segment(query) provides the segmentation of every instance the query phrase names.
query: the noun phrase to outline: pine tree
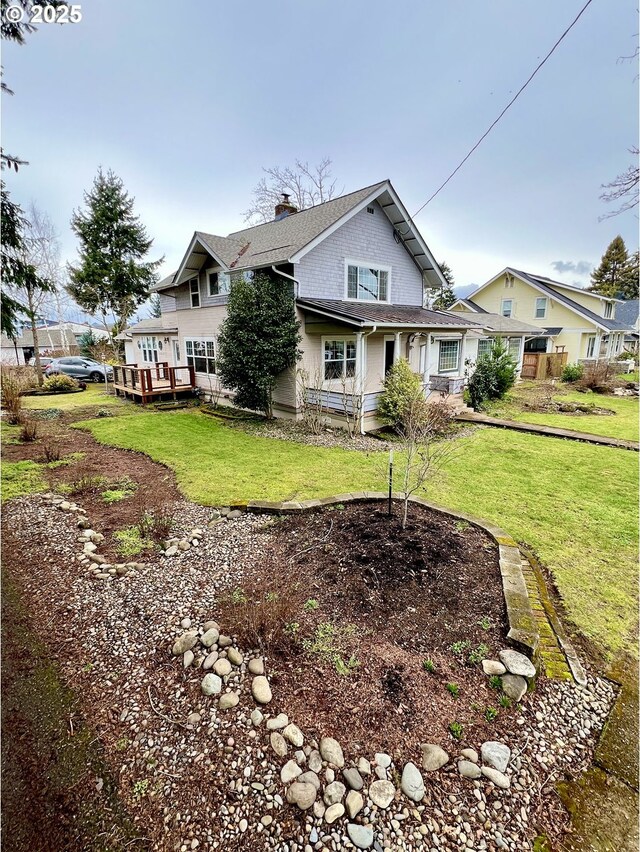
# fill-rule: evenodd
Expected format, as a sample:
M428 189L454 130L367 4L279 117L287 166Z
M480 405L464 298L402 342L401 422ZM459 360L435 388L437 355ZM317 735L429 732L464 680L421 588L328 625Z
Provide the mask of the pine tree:
M620 298L625 277L628 273L629 258L626 246L622 237L618 235L612 240L604 254L599 265L591 274L591 286L589 290L607 297Z
M162 314L160 299L160 295L156 293L151 295L150 300L149 310L149 314L150 318L160 318Z
M630 256L622 277L620 289L620 298L627 300L639 298L640 258L640 252L636 251Z
M446 262L439 263L439 267L447 284L442 287L440 292L434 301L432 307L437 310L446 310L454 304L456 297L453 288L455 281L452 271Z
M157 280L156 270L163 261L143 261L153 242L133 211L134 199L128 195L121 180L111 170L105 174L100 168L91 190L84 193L85 211L74 211L71 223L72 229L80 241L78 266L68 266L70 282L66 289L79 305L90 314L99 316L110 337L123 329L137 307L148 298L151 285ZM114 323L110 328L107 317L111 313Z
M241 407L263 412L272 418L272 395L278 376L285 370L293 366L301 355L298 346L300 341L299 324L295 316L293 295L289 287L279 280L274 280L264 273L257 273L252 276L244 274L234 276L227 306L227 315L222 325L218 339L217 371L223 385L235 391L234 403Z

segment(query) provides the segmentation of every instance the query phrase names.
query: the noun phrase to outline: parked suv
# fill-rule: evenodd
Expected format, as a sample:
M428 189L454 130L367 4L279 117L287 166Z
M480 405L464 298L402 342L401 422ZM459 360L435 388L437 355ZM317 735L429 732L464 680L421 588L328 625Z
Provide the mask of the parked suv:
M58 373L63 373L77 379L86 381L105 382L105 367L99 362L89 358L85 358L77 356L71 356L53 359L47 366L44 371L46 376ZM113 381L113 369L111 365L106 365L107 377L108 381Z
M40 364L43 371L54 359L48 356L40 356ZM34 356L28 360L28 366L36 366L36 360Z

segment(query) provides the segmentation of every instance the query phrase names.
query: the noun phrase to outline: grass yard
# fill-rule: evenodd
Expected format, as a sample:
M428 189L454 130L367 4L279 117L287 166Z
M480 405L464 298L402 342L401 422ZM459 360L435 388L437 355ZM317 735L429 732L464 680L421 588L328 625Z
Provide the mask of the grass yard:
M114 395L105 393L105 387L103 383L97 384L87 384L86 390L80 393L54 394L43 396L23 396L23 406L27 409L44 409L57 408L64 411L91 406L101 407L124 406L123 400Z
M573 391L561 392L553 398L558 401L584 403L614 410L616 415L591 415L587 414L577 415L554 413L539 413L521 409L520 400L526 400L533 386L519 388L515 388L507 399L498 401L487 407L486 413L491 416L528 423L568 429L592 434L603 435L615 438L638 441L639 437L639 398L605 396L591 392L583 393Z
M632 452L486 428L460 440L460 454L449 463L446 477L429 489L426 496L446 506L463 510L497 523L534 550L553 573L569 615L579 629L608 656L624 649L637 655L635 640L637 601L637 505L638 483L637 456ZM236 500L264 499L268 500L303 499L356 490L385 490L385 455L314 447L247 435L193 411L89 421L82 424L101 442L143 452L174 469L181 489L191 499L206 505L223 505Z
M14 462L8 462L3 460L0 466L1 480L1 497L2 503L13 498L46 490L46 484L42 475L42 465L29 460Z

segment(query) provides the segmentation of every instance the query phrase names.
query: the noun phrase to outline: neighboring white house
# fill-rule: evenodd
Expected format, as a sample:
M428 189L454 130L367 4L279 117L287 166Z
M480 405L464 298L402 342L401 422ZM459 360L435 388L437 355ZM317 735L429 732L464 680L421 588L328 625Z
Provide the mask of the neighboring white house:
M47 323L37 326L38 342L38 348L40 355L66 354L77 352L78 342L83 335L91 330L96 338L103 338L109 335L102 329L91 326L87 323L65 322L63 323ZM2 333L0 341L0 358L3 364L24 365L34 356L35 352L33 336L29 326L23 326L22 333L13 341Z
M217 333L224 319L232 274L261 271L292 291L301 328L303 357L298 365L281 376L274 393L274 413L278 416L300 417L300 393L322 398L332 417L353 409L363 412L363 429L377 426L375 414L386 371L400 356L408 359L414 371L422 376L426 394L436 391L459 395L463 388L466 364L477 356L478 342L484 335L484 318L424 308L424 290L439 289L445 282L429 248L389 181L384 181L299 212L284 195L273 221L222 237L195 231L178 270L154 287L160 297L162 317L134 325L123 334L127 363L143 366L165 361L170 366L193 365L197 384L206 394L216 380ZM521 341L529 329L521 325L512 335ZM300 375L306 376L306 390L300 386Z

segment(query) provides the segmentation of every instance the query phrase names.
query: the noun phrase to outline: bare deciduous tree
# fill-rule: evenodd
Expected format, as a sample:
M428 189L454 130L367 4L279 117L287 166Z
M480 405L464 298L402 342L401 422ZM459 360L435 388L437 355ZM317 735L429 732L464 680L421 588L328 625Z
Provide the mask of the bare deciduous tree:
M453 413L444 400L439 402L429 402L420 394L416 394L407 405L400 424L397 428L401 450L396 466L400 471L403 502L402 528L406 529L409 501L411 496L424 487L427 482L441 472L443 467L458 451L458 446L447 436L453 417Z
M292 203L300 210L325 202L336 196L336 180L332 179L331 167L333 162L326 156L317 165L311 166L306 162L296 159L294 167L281 167L263 168L265 175L253 190L253 202L244 215L245 221L255 225L273 220L275 205L280 202L283 193L290 195Z
M638 163L638 156L640 152L637 147L628 149L635 159L635 163L629 166L627 170L620 174L611 182L601 186L605 190L600 196L601 200L607 203L615 202L620 204L616 209L605 214L598 219L602 220L613 217L636 207L639 201L640 170Z

